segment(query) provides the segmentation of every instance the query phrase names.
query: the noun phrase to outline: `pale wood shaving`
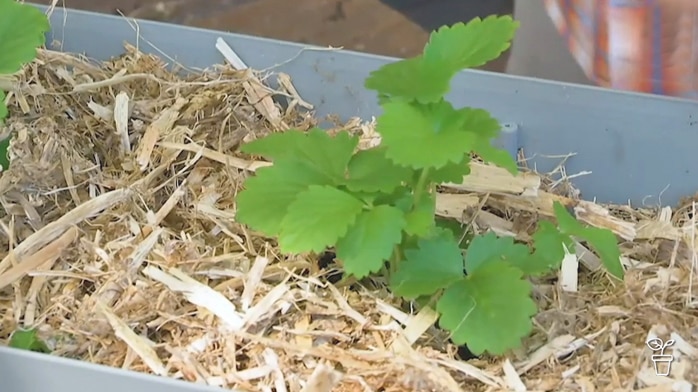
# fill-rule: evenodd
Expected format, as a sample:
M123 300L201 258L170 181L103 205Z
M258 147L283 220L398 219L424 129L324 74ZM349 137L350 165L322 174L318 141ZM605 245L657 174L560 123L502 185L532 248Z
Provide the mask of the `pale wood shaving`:
M115 102L113 112L115 125L117 134L120 136L122 150L127 153L131 152L131 146L128 129L129 107L129 98L127 94L122 91L115 98Z
M269 258L258 256L255 260L247 275L245 282L245 288L241 295L240 301L242 305L242 311L248 311L256 293L259 289L259 285L262 281L265 269L269 263Z
M579 263L576 254L571 253L565 248L565 255L563 258L561 265L559 283L562 290L566 292L578 292L578 273Z
M45 264L53 262L57 259L66 248L78 238L78 230L74 227L69 229L62 235L54 241L35 253L27 257L20 263L14 265L4 272L0 274L0 290L4 288L25 276L31 271Z
M147 365L156 375L167 375L167 370L161 362L157 354L152 347L154 343L137 334L129 328L129 326L118 317L109 309L104 305L98 302L97 308L105 315L115 332L115 336L123 340Z
M516 370L512 364L509 359L504 361L503 366L504 379L507 385L507 387L516 392L525 392L528 390L526 386L518 375Z
M331 367L321 364L319 364L314 370L307 382L305 387L300 392L332 392L343 376Z
M174 268L170 269L166 272L153 267L147 267L143 269L143 273L155 280L164 284L171 290L182 293L191 302L208 310L223 320L232 331L238 330L242 327L243 323L242 319L238 313L234 304L230 303L224 296L209 287L204 285L197 281L192 279L182 272Z

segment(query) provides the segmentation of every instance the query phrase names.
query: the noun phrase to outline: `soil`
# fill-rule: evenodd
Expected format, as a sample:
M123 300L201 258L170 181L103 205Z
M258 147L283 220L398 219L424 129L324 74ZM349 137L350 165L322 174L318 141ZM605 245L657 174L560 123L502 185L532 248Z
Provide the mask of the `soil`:
M121 14L132 17L260 36L270 38L326 46L342 47L352 50L396 57L410 57L421 51L430 31L443 25L495 14L513 14L513 0L293 0L208 0L204 1L188 0L62 0L58 4L69 8L112 14ZM487 70L504 73L509 53L482 68ZM38 2L48 4L51 0L43 0Z

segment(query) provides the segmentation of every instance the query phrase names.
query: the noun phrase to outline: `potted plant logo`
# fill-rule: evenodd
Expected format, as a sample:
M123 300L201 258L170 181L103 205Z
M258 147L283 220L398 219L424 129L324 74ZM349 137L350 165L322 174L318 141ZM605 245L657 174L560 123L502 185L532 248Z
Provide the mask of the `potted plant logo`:
M664 353L666 348L674 345L675 341L671 339L665 342L659 338L653 338L646 342L647 346L654 352L660 352L651 356L654 366L656 375L661 376L668 376L671 371L671 365L674 359L673 355L667 355Z

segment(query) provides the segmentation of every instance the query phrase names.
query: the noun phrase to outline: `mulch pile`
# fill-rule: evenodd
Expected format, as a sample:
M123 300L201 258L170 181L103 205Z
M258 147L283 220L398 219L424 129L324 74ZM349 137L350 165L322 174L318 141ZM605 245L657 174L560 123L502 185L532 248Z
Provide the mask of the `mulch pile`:
M535 321L536 330L521 349L504 357L485 357L462 362L456 355L457 349L433 326L435 317L429 309L416 313L379 286L352 289L329 284L312 256L287 258L279 253L273 240L258 235L235 222L235 196L245 178L263 165L238 152L241 143L290 128L308 129L318 123L286 75L222 66L186 76L167 70L162 60L127 47L125 56L101 63L47 49L16 79L3 81L14 89L8 99L11 113L6 131L15 135L11 145L12 166L0 177L0 243L0 344L6 344L13 329L35 326L56 355L242 391L311 392L488 391L689 391L698 381L698 313L695 200L689 199L676 208L637 209L580 201L562 165L556 173L537 174L528 170L516 178L501 170L474 161L472 175L462 184L445 184L438 198L438 213L472 226L478 232L490 230L526 241L538 220L552 216L552 202L558 199L586 223L613 230L620 239L628 276L621 285L599 270L599 259L579 243L580 268L559 278L537 282L535 296L541 310ZM669 376L657 376L646 341L654 337L676 342L664 352L674 358ZM354 119L336 127L361 135L365 147L378 142L372 123ZM283 91L272 91L263 81L279 77ZM276 105L273 96L289 105Z

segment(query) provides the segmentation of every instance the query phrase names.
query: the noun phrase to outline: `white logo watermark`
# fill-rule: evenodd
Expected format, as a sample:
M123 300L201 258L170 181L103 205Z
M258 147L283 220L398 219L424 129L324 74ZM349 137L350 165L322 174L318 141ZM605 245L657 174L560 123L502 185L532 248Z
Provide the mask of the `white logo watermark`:
M659 338L654 338L647 341L646 344L653 352L660 352L651 356L655 371L657 376L669 376L671 370L671 366L674 359L673 355L668 355L664 353L667 348L674 345L675 341L671 339L665 342Z

